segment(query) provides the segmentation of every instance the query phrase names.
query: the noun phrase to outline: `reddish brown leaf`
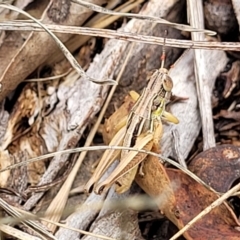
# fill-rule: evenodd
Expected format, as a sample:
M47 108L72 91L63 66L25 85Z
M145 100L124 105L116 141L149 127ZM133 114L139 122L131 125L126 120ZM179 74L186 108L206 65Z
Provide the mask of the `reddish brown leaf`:
M215 118L219 117L223 117L227 119L233 119L237 121L239 121L240 119L240 112L233 111L221 110L220 113L215 116Z
M219 192L224 192L228 191L236 180L240 178L240 171L239 173L240 165L239 159L240 157L240 151L238 147L231 145L221 145L210 149L197 155L191 162L189 166L189 170L190 170L196 174L205 182Z
M166 169L160 164L159 160L151 156L149 156L144 166L144 172L146 172L145 178L137 177L136 179L137 183L151 196L157 199L157 203L161 211L180 229L184 226L198 214L217 199L217 195L212 192L179 170L170 169ZM234 227L239 226L235 216L231 210L226 204L223 204L213 210L199 221L194 224L183 236L187 239L239 239L239 232ZM235 152L231 153L226 151L225 155L232 158L237 156Z
M229 97L229 96L233 90L236 86L238 81L239 81L240 73L240 61L235 61L232 65L231 69L226 73L223 73L222 76L226 77L226 82L224 90L223 95L225 98Z

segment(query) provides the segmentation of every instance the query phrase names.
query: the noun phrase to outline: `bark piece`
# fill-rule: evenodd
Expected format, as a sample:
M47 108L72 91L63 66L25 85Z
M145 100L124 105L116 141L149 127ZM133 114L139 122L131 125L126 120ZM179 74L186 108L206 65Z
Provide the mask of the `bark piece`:
M54 40L46 33L32 32L26 40L23 45L19 46L18 51L1 75L0 81L3 86L2 91L0 97L0 102L12 91L16 88L17 85L21 82L40 65L56 51L57 46ZM65 25L74 25L78 26L82 24L92 13L90 10L80 6L80 5L72 3L70 7L68 15L63 22L63 20L60 22ZM52 8L51 4L55 1L51 1L42 16L42 23L54 23L47 14L49 9L53 9ZM70 36L69 34L55 34L63 42L68 40ZM103 1L99 0L93 0L92 2L96 4L103 4ZM55 19L59 17L55 16L57 13L56 11L54 17L51 14L51 18Z

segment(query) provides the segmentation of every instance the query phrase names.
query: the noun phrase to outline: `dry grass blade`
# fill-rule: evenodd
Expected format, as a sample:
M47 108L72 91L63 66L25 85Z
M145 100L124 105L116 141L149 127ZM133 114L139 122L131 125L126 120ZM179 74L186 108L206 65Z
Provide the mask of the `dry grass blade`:
M106 79L100 80L95 79L87 75L80 65L79 65L77 61L72 55L69 51L59 39L43 24L39 21L33 17L29 14L24 11L17 8L11 5L5 4L0 4L0 7L9 9L15 11L16 11L26 16L31 19L38 24L42 28L51 36L70 63L74 69L78 72L78 74L85 77L86 79L95 83L102 84L107 84L114 85L116 84L114 80L110 79Z
M25 225L29 227L38 235L40 235L41 239L47 239L47 238L43 236L46 236L51 239L56 239L55 237L39 224L38 225L35 221L29 220L29 214L24 215L18 211L2 199L0 197L0 204L1 208L5 210L8 214L15 218L16 220L21 222Z
M11 236L21 240L41 240L41 238L32 236L33 235L30 235L8 225L0 225L0 231L1 231Z
M73 0L71 1L77 3L94 11L102 13L107 14L125 17L140 19L149 21L162 24L165 25L170 26L183 31L196 32L202 32L209 35L216 35L216 32L208 30L195 28L187 25L173 23L163 19L157 17L142 15L138 14L126 13L121 13L113 11L107 9L91 3L85 1L79 0Z
M144 35L126 32L112 30L106 29L90 28L86 27L78 27L70 26L45 24L46 27L53 32L59 33L63 33L78 34L98 37L102 37L134 42L149 44L163 45L164 38ZM202 41L196 41L173 39L166 39L166 46L181 48L203 49L212 50L236 51L240 51L240 46L239 42L218 42L210 41L212 42ZM0 23L0 30L16 30L21 31L19 30L30 31L43 31L41 27L36 24L27 22L23 22L17 21L19 22L8 22Z
M174 140L174 150L175 150L178 162L185 168L187 168L187 165L182 154L179 150L180 150L179 137L179 132L177 130L173 130L172 132Z
M202 218L208 213L216 207L220 205L231 196L238 191L239 191L240 187L240 183L239 183L231 189L225 193L199 214L195 217L184 227L171 238L170 240L175 240L179 238L182 234L194 225L194 223L195 223Z
M76 229L76 224L75 226L76 221L80 221L76 219L76 215L84 215L84 212L95 210L95 208L98 212L102 207L107 205L109 210L110 208L112 212L117 211L120 209L127 209L125 208L133 209L137 211L139 211L147 209L154 209L155 205L154 200L151 199L145 195L142 195L138 196L133 196L128 198L111 200L113 199L105 200L104 203L96 200L96 197L91 203L80 205L82 206L77 206L76 210L72 213L72 217L71 215L66 221L66 224L61 224L41 218L42 221L46 221L50 223L55 224L60 227L62 231L56 233L56 237L60 239L76 239L78 235L66 235L66 232L73 232L73 231L77 232L91 236L93 236L93 233L89 233L81 230ZM74 228L71 223L72 223L73 219L75 219L74 226ZM104 239L109 239L106 235ZM72 222L69 218L73 217ZM82 222L86 219L82 218ZM161 196L158 197L161 198ZM70 225L71 227L68 226ZM70 231L67 230L69 229ZM99 238L101 237L100 235ZM119 239L121 238L116 238Z
M23 81L25 82L42 82L51 80L55 80L63 77L69 74L72 70L71 67L68 71L62 74L51 77L41 78L27 79Z
M121 12L125 13L129 12L144 2L144 0L129 0L118 6L119 3L116 1L108 2L108 4L104 7L108 10L114 9L114 12ZM109 26L109 24L113 22L115 18L115 20L119 19L120 16L115 16L115 17L100 13L88 21L85 26L88 27L92 27L99 24L102 25ZM105 27L101 27L99 28L103 28Z
M50 223L59 227L66 228L80 233L86 235L97 237L100 239L111 240L115 240L115 239L108 237L91 233L89 232L74 228L49 220L45 218L39 217L37 217L22 210L19 210L19 214L23 214L21 215L26 217L17 219L13 218L6 218L2 219L0 226L0 230L2 228L4 232L11 234L12 236L16 236L17 235L19 239L29 240L42 239L47 239L42 236L41 237L41 238L34 237L27 234L18 230L16 231L19 231L12 234L11 233L12 229L6 227L4 227L8 225L4 225L2 224L7 224L15 222L23 221L23 219L36 219L41 220L41 221ZM14 208L10 207L12 212L17 211L16 208ZM53 237L49 239L58 239L52 236ZM103 206L100 203L98 207ZM25 239L25 235L22 234L26 234L26 237ZM21 238L19 237L23 236L23 238ZM93 206L96 207L96 206L97 205Z
M53 157L57 155L74 153L87 151L106 150L124 150L133 151L141 153L145 153L145 154L154 156L165 162L166 162L180 169L185 173L207 188L215 193L220 194L222 193L218 193L199 178L194 174L190 171L186 169L179 164L175 162L175 161L154 152L135 148L131 147L113 146L90 146L88 147L82 147L78 148L59 151L53 153L47 154L37 157L30 159L24 162L14 164L0 170L0 172L6 171L20 166L29 164L30 163L35 162Z
M49 223L52 225L56 225L57 228L57 226L60 227L67 228L67 229L78 232L82 234L91 236L99 239L110 240L116 240L116 239L109 237L104 236L102 235L96 234L89 232L81 230L67 226L63 224L60 224L56 222L49 220L45 218L41 218L41 220Z

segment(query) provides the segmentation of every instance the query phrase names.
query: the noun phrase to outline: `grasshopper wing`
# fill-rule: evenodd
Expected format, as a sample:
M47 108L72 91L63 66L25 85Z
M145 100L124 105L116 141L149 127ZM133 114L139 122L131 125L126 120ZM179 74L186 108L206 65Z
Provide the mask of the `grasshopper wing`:
M126 156L126 157L121 160L119 164L106 180L105 179L102 183L98 184L94 190L96 194L100 194L110 188L113 183L114 183L120 178L140 164L145 158L142 157L140 158L136 156L139 154L137 151L130 151ZM153 140L153 134L150 133L144 137L140 140L138 142L133 148L142 149Z

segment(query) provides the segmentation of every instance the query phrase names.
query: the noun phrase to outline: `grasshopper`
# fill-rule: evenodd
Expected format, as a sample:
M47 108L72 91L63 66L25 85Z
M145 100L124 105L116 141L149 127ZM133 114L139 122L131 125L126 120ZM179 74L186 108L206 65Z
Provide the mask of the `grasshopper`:
M130 147L145 148L143 149L151 150L153 142L154 134L156 130L157 126L162 124L156 124L157 120L159 122L163 118L170 122L177 124L179 120L165 110L166 103L170 100L173 83L168 74L168 70L164 68L165 54L165 43L164 43L161 66L160 69L154 71L154 72L150 78L147 86L142 93L133 107L128 117L126 126L122 127L113 138L109 145L120 145ZM139 164L146 158L147 154L134 152L127 150L121 150L120 163L117 167L107 179L101 183L94 186L97 183L102 175L115 159L119 156L120 150L106 150L102 157L99 164L90 180L88 182L85 187L85 191L89 192L93 186L95 193L100 194L114 183L116 183L116 192L123 193L129 189L137 173Z

